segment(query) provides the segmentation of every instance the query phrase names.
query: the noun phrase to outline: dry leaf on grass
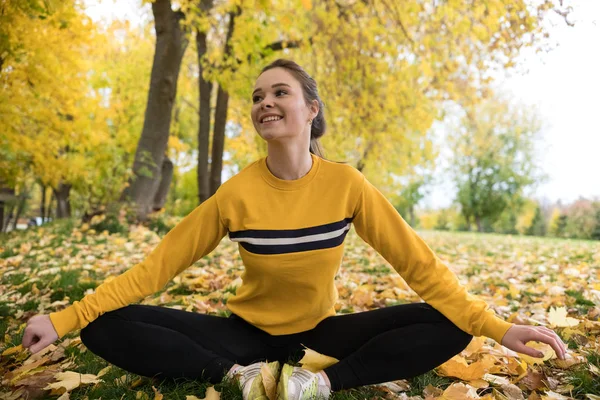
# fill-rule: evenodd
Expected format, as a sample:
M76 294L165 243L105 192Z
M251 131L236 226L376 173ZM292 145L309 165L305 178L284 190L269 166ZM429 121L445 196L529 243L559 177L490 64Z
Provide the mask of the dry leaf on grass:
M560 307L556 308L552 307L548 314L548 320L552 326L557 327L570 327L578 325L581 321L575 318L567 317L567 311L566 307Z
M487 358L474 362L469 365L465 359L459 355L456 355L437 368L436 371L439 375L444 376L455 377L467 381L471 381L484 378L483 377L490 369L494 365L492 358Z
M52 390L53 393L57 394L61 394L65 391L69 392L78 387L85 384L95 384L99 383L103 381L93 374L82 374L71 371L64 372L60 372L55 375L55 378L59 381L54 383L49 384L44 388L47 390Z
M468 385L461 383L453 383L442 393L441 399L448 400L463 400L480 399L480 396L477 394L476 389Z

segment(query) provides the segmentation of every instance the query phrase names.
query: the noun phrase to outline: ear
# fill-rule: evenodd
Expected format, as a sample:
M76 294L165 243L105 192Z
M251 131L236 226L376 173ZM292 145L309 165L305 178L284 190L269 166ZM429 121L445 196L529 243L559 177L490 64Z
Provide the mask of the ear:
M319 105L317 99L313 100L311 105L310 108L311 112L313 113L312 118L313 120L318 115L319 111Z

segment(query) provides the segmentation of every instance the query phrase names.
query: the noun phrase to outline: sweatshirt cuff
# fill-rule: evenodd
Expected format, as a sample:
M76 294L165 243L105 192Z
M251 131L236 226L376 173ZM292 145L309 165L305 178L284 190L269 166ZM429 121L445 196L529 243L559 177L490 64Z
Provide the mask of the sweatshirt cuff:
M77 314L73 305L71 305L63 310L49 314L50 319L57 333L59 338L61 338L68 333L74 330L79 328L78 321L79 319Z
M507 322L497 316L491 315L483 325L481 329L481 335L494 339L498 344L502 344L502 340L508 329L515 324Z

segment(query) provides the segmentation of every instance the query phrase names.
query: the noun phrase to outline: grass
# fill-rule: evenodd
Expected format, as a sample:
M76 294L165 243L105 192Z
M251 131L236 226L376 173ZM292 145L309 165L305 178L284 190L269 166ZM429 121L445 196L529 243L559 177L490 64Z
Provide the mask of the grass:
M566 281L560 273L555 274L551 271L540 272L534 268L519 270L519 282L531 284L521 290L518 303L508 292L510 286L503 275L490 274L492 264L500 261L503 268L514 265L513 247L521 253L518 258L526 258L525 266L554 263L576 265L581 261L591 265L597 264L597 252L590 247L599 243L582 241L470 233L426 232L433 248L441 246L438 252L449 258L450 262L470 256L462 275L482 280L470 291L474 294L494 291L510 300L507 305L513 313L520 308L543 301L548 296L535 288L544 285L547 279L567 288L564 298L565 304L580 310L578 314L582 315L595 306L583 282ZM6 298L0 299L0 352L21 343L25 318L35 314L40 306L39 296L30 296L34 283L39 291L48 295L43 305L68 298L69 302L80 300L88 289L94 288L106 277L103 269L82 271L60 259L56 262L53 252L51 257L46 250L61 247L67 258L83 258L97 246L103 251L115 236L95 234L72 235L75 223L67 221L57 221L48 234L49 240L41 247L30 233L16 233L12 237L19 240L5 246L0 241L0 266L3 259L16 256L21 257L20 265L23 269L9 269L0 276L0 282L11 292L29 296L17 305ZM102 377L104 384L83 386L71 392L70 399L154 399L155 394L153 386L168 399L184 399L189 395L204 397L206 389L212 385L201 379L159 380L137 376L113 365L108 373ZM576 398L585 398L585 394L600 395L600 378L592 372L590 365L600 368L600 355L586 352L587 362L560 372L574 388L572 394ZM355 272L363 274L356 282L379 282L380 278L396 273L385 264L369 256L363 251L356 251L357 256L346 265ZM84 373L96 374L110 364L81 345L66 348L66 356L75 362L69 370ZM442 390L458 380L440 377L432 370L409 380L410 390L405 393L409 396L422 395L424 388L430 385ZM205 287L189 286L183 281L177 285L170 283L164 291L175 298L172 304L189 305L183 301L184 296L207 295L213 291ZM382 393L374 386L335 392L331 400L352 400L382 398ZM228 275L239 275L239 255L223 247L215 249L210 257L204 257L207 266L219 257L229 257ZM215 386L223 399L242 399L239 387L234 382L224 381ZM570 349L583 353L583 346L577 337L566 340ZM345 300L339 314L356 312L355 306ZM388 298L382 305L404 304L413 300ZM60 271L37 275L48 267L60 266ZM219 292L235 294L236 287L224 286ZM556 250L567 245L579 245L566 251ZM537 246L553 243L540 253ZM35 253L19 249L31 245ZM216 314L227 316L229 311L221 309ZM218 299L212 297L208 303L218 305ZM72 338L79 337L77 331L66 336ZM560 251L562 260L552 254ZM15 319L17 311L25 316ZM151 240L153 236L147 235L144 240ZM165 292L160 292L151 297L155 298ZM116 233L120 238L128 236ZM49 400L59 396L47 396Z
M427 373L417 376L409 380L411 388L407 393L408 396L413 396L422 395L424 389L429 385L440 388L440 389L444 389L451 384L453 380L443 377L439 376L432 371L428 371Z
M600 369L600 354L596 353L589 353L586 358L589 364L583 364L579 365L570 372L567 379L570 384L574 386L573 392L574 398L585 398L586 394L600 395L600 376L593 374L590 369L590 364Z

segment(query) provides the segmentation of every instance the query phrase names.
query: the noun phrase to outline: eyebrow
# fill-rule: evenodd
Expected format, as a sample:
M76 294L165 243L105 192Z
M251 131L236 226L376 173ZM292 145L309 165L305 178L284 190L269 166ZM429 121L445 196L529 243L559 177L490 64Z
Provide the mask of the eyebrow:
M280 86L286 86L290 88L291 88L291 86L285 83L277 83L273 85L272 84L272 88L274 88ZM262 91L262 89L258 88L254 90L252 94L253 95L258 91Z

